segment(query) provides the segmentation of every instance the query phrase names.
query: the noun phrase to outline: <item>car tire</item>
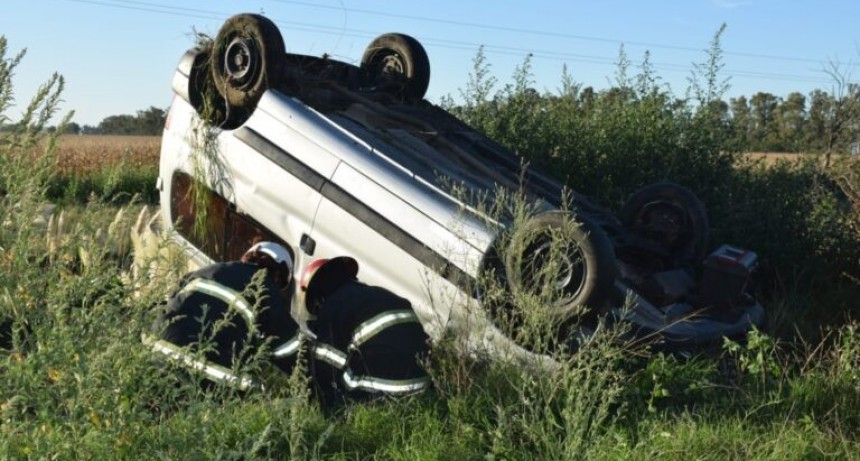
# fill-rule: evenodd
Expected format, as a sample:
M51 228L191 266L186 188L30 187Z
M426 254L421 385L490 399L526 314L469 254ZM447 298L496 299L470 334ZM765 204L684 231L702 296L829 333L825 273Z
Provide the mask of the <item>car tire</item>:
M220 95L227 102L228 118L235 122L239 119L246 118L253 110L262 95L271 84L278 81L282 75L285 50L283 39L276 25L270 20L260 15L252 14L241 14L229 18L220 29L213 44L212 58L210 60L210 71L215 87Z
M557 211L538 214L530 220L512 236L505 259L506 278L512 291L536 294L551 289L559 295L550 308L550 316L562 323L576 321L587 322L606 312L614 292L614 284L618 274L614 248L607 234L597 225L581 216L574 217L569 213ZM555 251L568 255L562 263L553 268L549 256ZM564 245L553 249L552 244Z
M198 49L188 76L188 84L187 93L190 103L200 117L209 124L215 126L222 126L226 120L226 102L216 89L210 71L211 49L207 47Z
M704 206L697 196L688 189L672 182L660 182L643 187L632 194L623 206L619 214L622 225L630 230L636 235L667 250L678 262L689 265L695 265L701 262L706 254L710 231L708 217Z
M381 89L403 99L422 99L428 90L430 75L430 65L428 57L422 45L415 38L402 34L391 33L382 35L373 40L363 54L360 66L365 86Z

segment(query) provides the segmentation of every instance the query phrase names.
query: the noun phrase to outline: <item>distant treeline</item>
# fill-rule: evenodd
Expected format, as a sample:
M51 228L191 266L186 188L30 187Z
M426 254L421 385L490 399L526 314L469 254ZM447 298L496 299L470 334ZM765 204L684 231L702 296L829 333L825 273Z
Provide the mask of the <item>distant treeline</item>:
M137 135L142 136L161 135L165 122L167 112L163 109L152 106L149 109L138 111L136 115L115 115L104 118L97 126L87 125L81 125L75 122L71 122L66 125L64 132L70 134L109 135ZM7 124L0 127L0 131L14 131L15 124ZM52 132L56 130L57 126L50 126L45 131Z
M846 84L837 91L829 92L817 89L806 95L794 91L783 98L767 92L759 92L749 97L743 96L706 102L707 106L692 110L701 116L706 114L711 123L710 129L719 134L723 148L738 152L840 153L860 153L860 84ZM541 94L527 89L534 105L553 106L564 102L573 111L605 111L614 104L642 104L643 100L660 103L666 111L687 110L689 101L677 99L673 102L670 94L659 91L646 95L629 86L614 87L599 92L590 87L574 86L561 95ZM507 100L497 98L486 103L492 113ZM447 108L457 113L468 112L467 108L449 102ZM496 136L505 137L503 131Z
M858 152L858 132L860 128L857 123L860 112L860 92L854 83L844 88L843 94L835 94L816 89L806 96L795 91L783 98L764 92L758 92L748 99L743 96L730 99L728 103L719 100L718 107L722 121L731 134L731 138L739 150L750 151L813 152Z
M731 98L727 101L720 99L709 102L711 111L717 116L713 119L723 130L727 146L736 151L755 151L817 153L827 152L856 153L860 150L860 126L856 122L860 117L860 87L855 84L846 84L837 91L829 92L817 89L806 95L799 92L793 92L784 97L765 92L758 92L749 97L743 96ZM82 125L72 122L66 128L66 133L77 134L133 135L160 135L165 124L166 110L151 106L148 110L138 111L136 115L116 115L105 118L96 126ZM598 95L608 99L626 99L623 94L630 89L615 87L598 93L590 87L581 88L577 96L582 107L592 107Z

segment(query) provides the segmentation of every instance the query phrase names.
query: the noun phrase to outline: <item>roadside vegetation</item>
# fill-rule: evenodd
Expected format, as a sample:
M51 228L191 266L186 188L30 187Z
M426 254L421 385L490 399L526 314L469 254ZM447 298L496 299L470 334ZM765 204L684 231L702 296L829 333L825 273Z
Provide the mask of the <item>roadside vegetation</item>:
M650 354L645 345L616 341L622 331L610 327L575 352L552 352L564 366L551 370L526 370L464 356L454 338L441 341L428 365L435 387L434 393L325 414L315 404L301 380L271 375L268 388L243 399L229 394L207 394L157 373L139 339L152 320L152 306L168 293L180 265L141 292L127 271L130 257L124 237L153 185L155 170L129 158L110 168L78 169L64 173L56 145L63 127L50 134L44 126L59 114L63 79L56 75L30 100L22 123L0 135L0 381L0 458L7 459L590 459L598 460L707 459L857 459L860 452L860 305L860 171L857 162L806 162L766 165L741 159L714 106L724 91L718 34L702 65L695 68L689 98L679 99L662 86L646 60L636 67L621 53L616 89L589 93L565 73L558 93L533 92L528 58L509 82L498 90L489 64L479 52L461 105L447 107L467 122L523 155L531 163L548 165L574 188L616 209L637 187L659 180L673 180L694 190L707 203L716 242L728 242L758 251L762 262L756 282L770 319L766 330L753 332L746 344L727 343L719 350L690 358ZM0 124L15 101L12 76L23 55L9 53L0 36ZM519 331L536 348L551 348L544 321L537 317ZM552 292L517 299L523 312L539 312ZM49 200L61 205L48 217L44 206ZM108 177L98 186L86 186L89 177Z

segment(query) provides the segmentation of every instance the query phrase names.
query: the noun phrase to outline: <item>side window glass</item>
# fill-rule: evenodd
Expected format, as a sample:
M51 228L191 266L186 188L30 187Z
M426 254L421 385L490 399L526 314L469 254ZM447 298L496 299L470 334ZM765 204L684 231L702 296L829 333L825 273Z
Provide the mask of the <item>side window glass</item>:
M173 176L171 195L171 214L176 218L175 228L183 237L215 261L238 260L251 245L262 240L273 241L281 244L292 253L292 247L252 218L236 211L235 206L218 194L196 181L188 174L177 171ZM200 197L195 197L196 188L200 188Z
M225 199L207 188L187 174L178 171L173 174L171 193L171 215L175 218L174 226L179 234L215 261L224 261L224 244L227 226L227 217L228 204Z
M280 244L289 250L293 259L295 256L292 252L292 247L249 216L237 212L231 207L228 211L228 228L226 244L227 260L234 260L239 259L250 246L261 240L272 241Z

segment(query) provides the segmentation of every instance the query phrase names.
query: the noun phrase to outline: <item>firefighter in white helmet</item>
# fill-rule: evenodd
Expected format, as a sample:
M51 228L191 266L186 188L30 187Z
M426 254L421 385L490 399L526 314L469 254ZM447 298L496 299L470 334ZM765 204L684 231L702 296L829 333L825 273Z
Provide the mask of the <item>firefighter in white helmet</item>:
M144 335L144 340L158 356L204 378L202 381L206 388L218 383L244 392L260 385L252 376L236 371L241 369L240 364L256 354L265 342L269 345L273 362L282 370L288 373L292 372L302 338L298 325L290 313L288 288L292 279L293 261L285 247L277 243L265 241L251 246L240 260L213 264L184 276L177 291L168 300L166 307L153 325L153 335Z
M361 401L383 396L396 396L418 393L428 388L430 381L422 363L429 353L429 340L413 310L409 301L383 288L367 285L357 280L358 264L354 258L342 256L330 259L319 259L311 262L305 270L299 284L307 312L317 317L308 324L317 338L310 355L311 370L323 404L328 407L347 401Z

